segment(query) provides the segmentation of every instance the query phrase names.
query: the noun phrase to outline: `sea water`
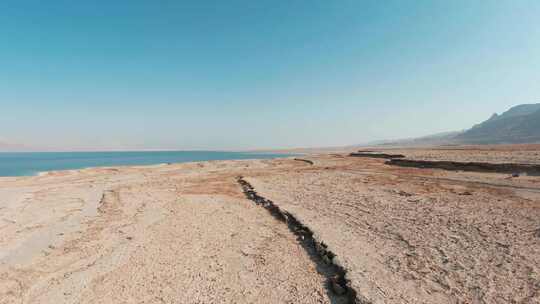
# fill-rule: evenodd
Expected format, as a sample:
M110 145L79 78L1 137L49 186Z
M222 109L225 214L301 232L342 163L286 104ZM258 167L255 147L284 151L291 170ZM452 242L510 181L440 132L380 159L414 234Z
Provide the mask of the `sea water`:
M0 176L20 176L35 175L41 172L48 171L79 169L93 167L135 165L149 165L165 163L177 163L201 161L218 160L259 159L268 159L280 157L290 156L285 154L236 152L198 151L146 151L142 152L138 151L136 152L26 152L16 153L10 152L0 153Z

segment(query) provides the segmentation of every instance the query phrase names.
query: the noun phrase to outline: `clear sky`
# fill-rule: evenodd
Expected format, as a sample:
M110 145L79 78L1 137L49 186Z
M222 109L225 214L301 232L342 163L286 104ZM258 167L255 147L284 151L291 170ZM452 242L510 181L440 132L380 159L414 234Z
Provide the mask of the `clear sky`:
M0 141L66 149L128 149L151 148L200 149L242 149L346 145L381 139L410 137L466 128L516 104L540 102L540 1L460 1L327 1L235 1L29 1L0 1Z

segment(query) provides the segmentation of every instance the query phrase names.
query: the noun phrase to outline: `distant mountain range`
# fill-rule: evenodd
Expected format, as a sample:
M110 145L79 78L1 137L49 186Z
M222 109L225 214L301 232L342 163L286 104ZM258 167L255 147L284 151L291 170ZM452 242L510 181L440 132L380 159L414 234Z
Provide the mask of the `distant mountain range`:
M502 144L525 143L540 143L540 103L535 104L524 104L513 107L499 115L495 113L487 120L478 124L467 130L434 134L422 137L396 140L386 140L371 142L365 144L343 147L312 148L306 149L286 149L282 151L308 152L313 151L327 151L350 150L368 146L424 146L447 145L472 144ZM18 144L13 144L0 141L0 152L27 151L37 151L37 149L29 146ZM274 150L263 150L266 151L276 151Z
M440 145L451 144L455 142L456 135L457 136L465 131L454 131L450 132L446 132L438 133L416 138L411 138L392 140L384 140L371 142L366 145L385 146L421 146Z
M500 115L494 114L487 120L456 136L455 139L461 142L467 143L480 144L517 143L535 143L540 142L540 104L524 104L513 107Z
M540 103L536 104L524 104L513 107L500 115L495 113L487 120L474 126L468 130L442 133L417 138L397 140L382 141L369 143L369 145L398 146L420 146L437 145L460 144L496 144L529 143L540 143Z

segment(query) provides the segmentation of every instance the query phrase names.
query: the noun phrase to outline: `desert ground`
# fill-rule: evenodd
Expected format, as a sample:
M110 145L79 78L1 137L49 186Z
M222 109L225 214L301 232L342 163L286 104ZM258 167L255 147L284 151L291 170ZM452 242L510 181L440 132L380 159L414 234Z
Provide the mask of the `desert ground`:
M403 167L387 165L385 159L351 157L346 153L308 155L270 160L219 161L137 167L95 168L80 170L51 172L38 176L0 178L0 303L379 303L540 303L540 176L534 176ZM499 162L540 163L540 147L534 146L398 149L410 159ZM329 269L334 266L342 270L346 284L336 288L334 274ZM313 246L307 243L304 233L292 224L290 218L301 223L313 236ZM276 216L276 207L286 218ZM321 257L321 251L333 253Z

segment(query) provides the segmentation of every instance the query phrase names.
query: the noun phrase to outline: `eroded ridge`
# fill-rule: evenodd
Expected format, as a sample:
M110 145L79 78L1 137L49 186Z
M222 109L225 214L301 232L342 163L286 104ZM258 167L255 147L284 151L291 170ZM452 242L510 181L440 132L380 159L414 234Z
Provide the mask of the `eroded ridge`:
M271 201L257 194L252 185L241 176L236 179L241 186L246 197L259 206L264 208L276 219L287 224L290 231L296 235L298 241L310 256L327 280L327 288L335 295L344 299L348 304L363 303L357 299L357 293L351 286L350 282L346 277L347 271L335 261L336 256L323 241L315 239L313 231L302 223L295 217L287 211L281 209Z

